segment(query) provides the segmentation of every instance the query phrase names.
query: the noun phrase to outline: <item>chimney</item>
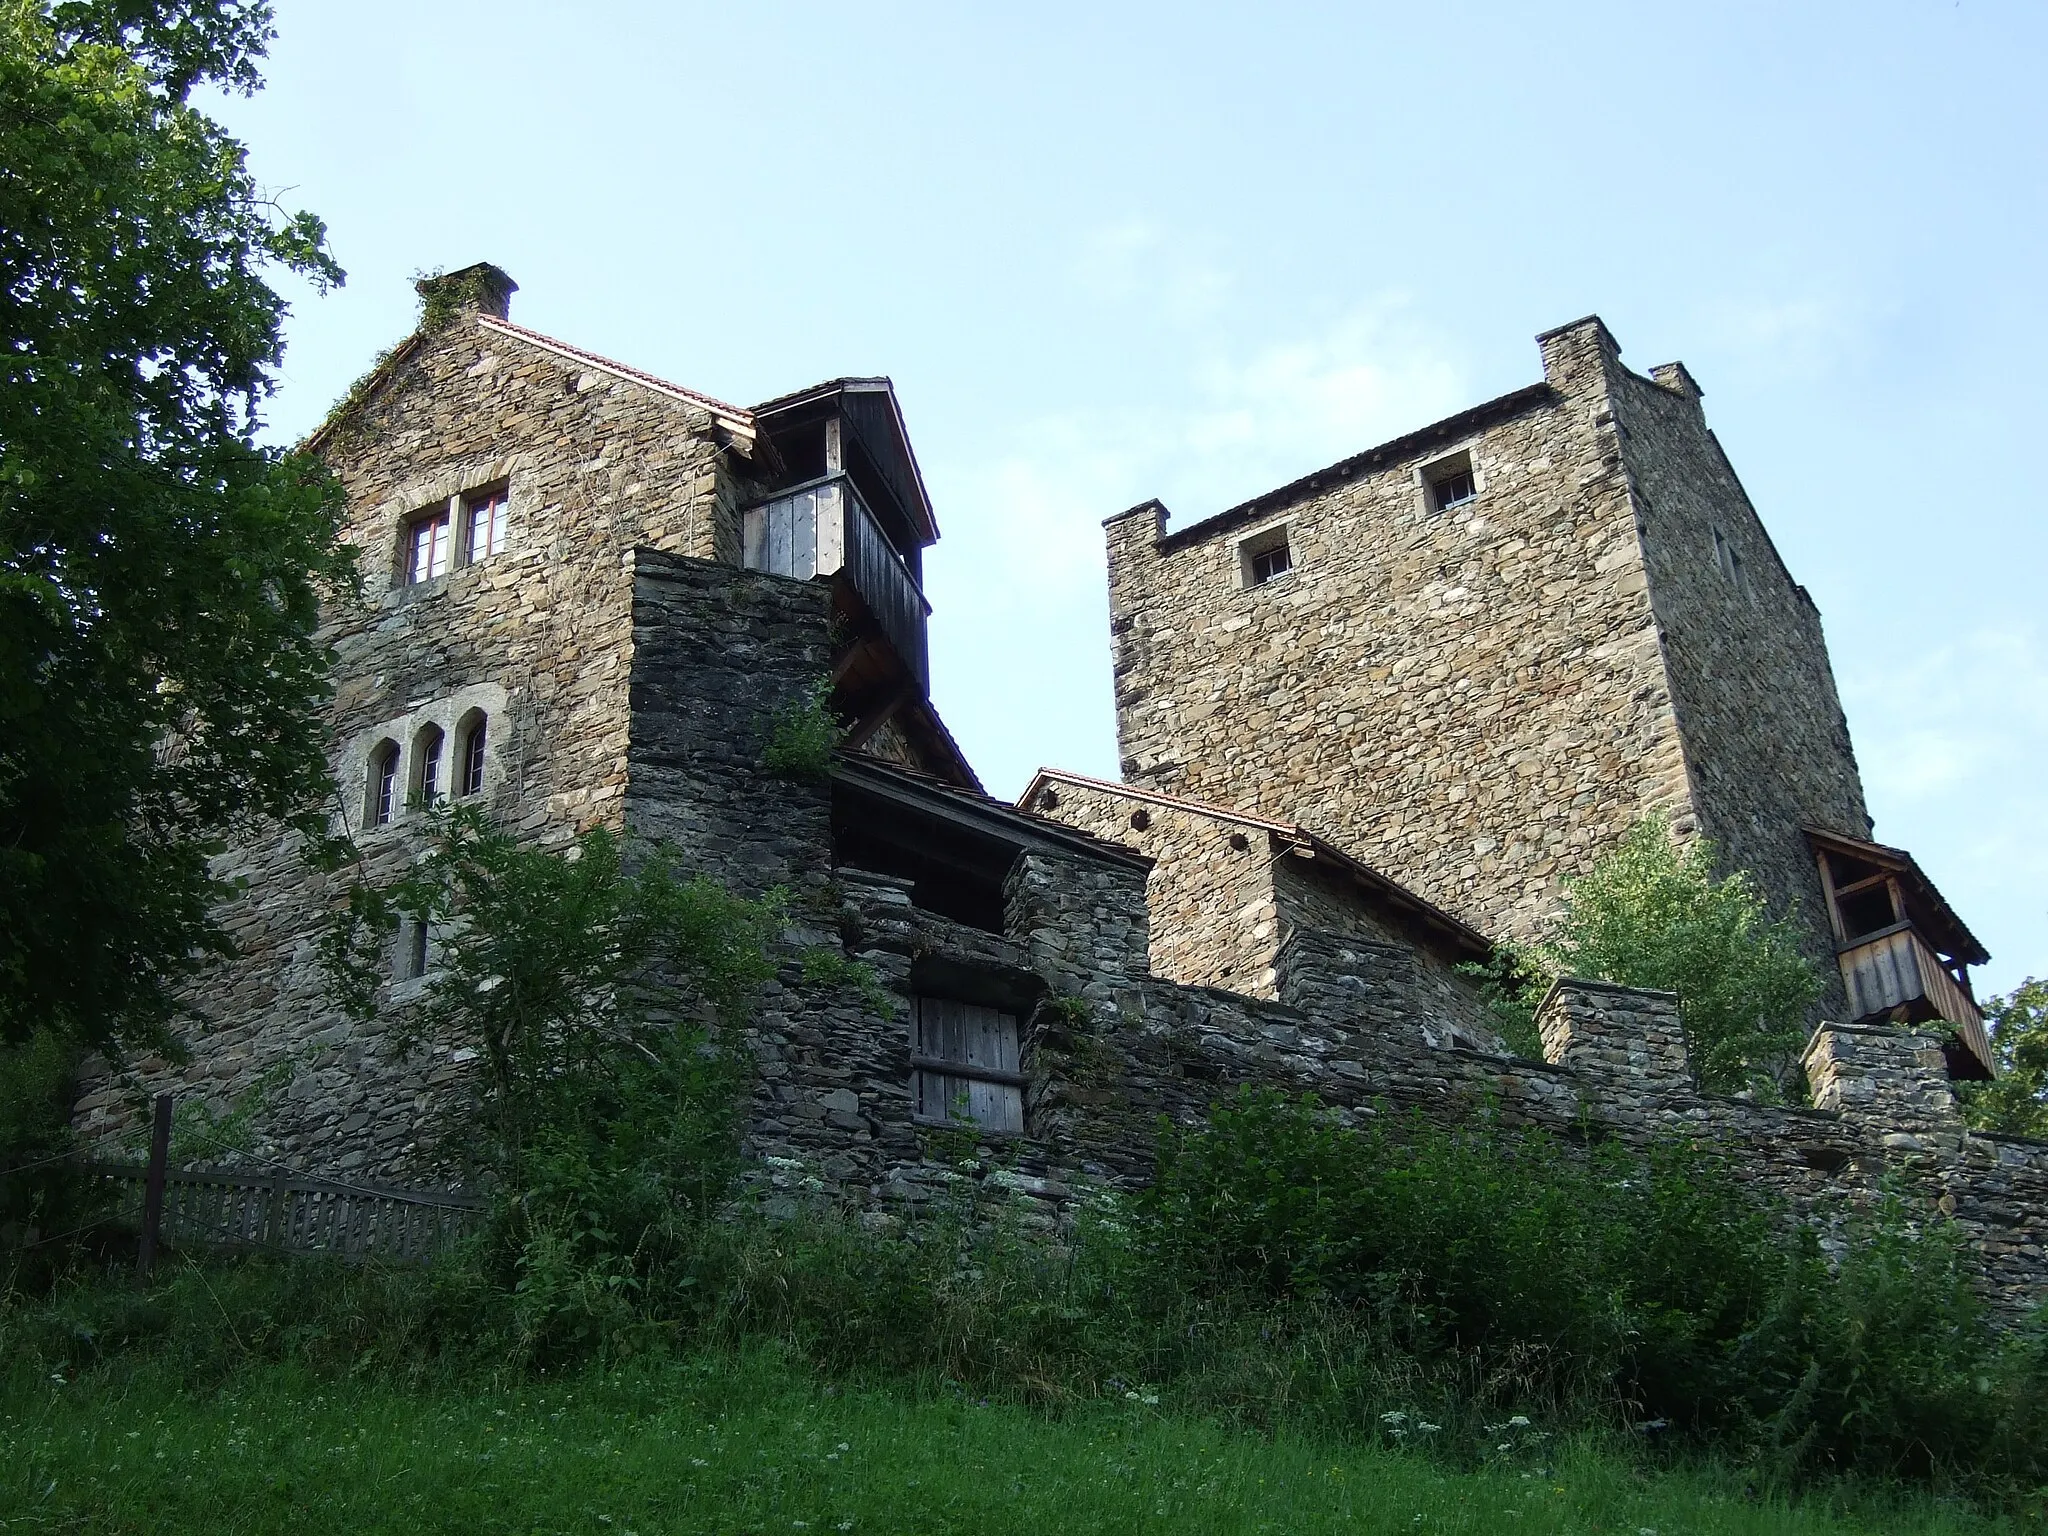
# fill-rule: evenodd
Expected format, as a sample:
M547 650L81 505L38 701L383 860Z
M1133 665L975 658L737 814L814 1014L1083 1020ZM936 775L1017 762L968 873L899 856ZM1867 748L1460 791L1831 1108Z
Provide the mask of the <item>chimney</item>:
M1609 377L1619 370L1620 347L1602 320L1595 314L1539 334L1537 338L1541 351L1546 381L1559 392L1568 395L1604 394Z
M421 278L414 284L422 302L421 329L434 329L460 315L474 313L508 319L510 295L517 291L518 285L508 274L494 264L480 262L458 270Z

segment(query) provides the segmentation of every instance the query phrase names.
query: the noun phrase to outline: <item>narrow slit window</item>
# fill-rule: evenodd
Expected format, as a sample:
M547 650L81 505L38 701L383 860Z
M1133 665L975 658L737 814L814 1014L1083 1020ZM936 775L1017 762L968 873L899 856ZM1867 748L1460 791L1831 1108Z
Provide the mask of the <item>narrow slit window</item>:
M917 998L913 1010L913 1094L916 1117L927 1122L968 1125L999 1132L1020 1133L1024 1130L1023 1091L1026 1080L1021 1072L1017 1016L989 1007L936 998Z
M430 957L430 932L428 923L421 919L414 919L409 927L405 974L408 979L418 978L426 974Z
M379 826L391 824L397 814L400 753L396 742L385 741L373 752L370 761L366 823Z
M447 507L415 519L408 525L406 573L406 584L418 584L446 575L451 559L451 519Z
M465 727L456 792L467 797L480 793L484 787L487 717L476 713Z
M430 726L419 736L416 752L419 765L416 789L421 805L432 806L444 793L442 777L442 759L445 742L444 733L437 727Z
M501 552L506 546L508 526L508 495L501 490L471 496L466 500L467 523L467 560L473 562Z

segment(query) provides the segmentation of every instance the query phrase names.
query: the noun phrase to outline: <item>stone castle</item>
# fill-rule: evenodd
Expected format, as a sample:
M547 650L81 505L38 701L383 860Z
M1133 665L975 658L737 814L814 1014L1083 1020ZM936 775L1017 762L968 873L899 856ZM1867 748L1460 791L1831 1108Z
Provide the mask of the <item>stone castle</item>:
M846 377L743 408L514 324L509 276L483 264L423 283L424 318L308 440L344 485L366 590L332 607L334 817L374 876L394 875L421 852L425 802L467 799L542 847L594 826L677 847L686 863L743 892L792 891L787 961L747 1034L758 1068L747 1138L769 1182L802 1176L859 1202L921 1202L960 1176L931 1149L934 1127L981 1138L1006 1185L1054 1221L1079 1187L1142 1180L1157 1116L1193 1117L1238 1082L1310 1088L1351 1113L1498 1114L1576 1134L1709 1137L1799 1212L1852 1207L1893 1175L1965 1225L2008 1305L2048 1294L2048 1145L1966 1132L1948 1084L1989 1069L1967 967L1987 957L1909 854L1875 843L1815 608L1784 568L1676 364L1637 376L1596 318L1542 336L1544 380L1178 531L1152 502L1107 524L1122 783L1042 769L1015 806L987 796L929 697L922 562L939 529L890 381ZM88 1137L132 1136L149 1092L250 1106L260 1155L341 1179L458 1185L477 1052L460 1039L402 1044L406 1011L433 979L437 934L401 930L373 1024L355 1024L331 1001L316 950L341 893L283 832L254 830L218 862L241 886L222 914L239 952L200 986L189 1060L100 1067L76 1112ZM1814 1107L1782 1109L1698 1090L1672 997L1566 980L1540 1010L1546 1060L1510 1056L1459 966L1542 920L1560 890L1648 810L1711 839L1801 921L1835 985L1804 1056ZM825 778L788 778L763 765L773 721L821 689L846 733ZM881 988L806 982L799 955L820 948L865 964Z

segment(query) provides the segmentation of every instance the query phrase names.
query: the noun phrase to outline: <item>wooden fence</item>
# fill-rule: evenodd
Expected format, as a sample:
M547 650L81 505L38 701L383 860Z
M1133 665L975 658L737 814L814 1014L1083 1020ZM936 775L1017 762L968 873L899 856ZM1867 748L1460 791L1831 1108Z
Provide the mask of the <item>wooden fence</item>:
M286 1170L196 1171L164 1168L156 1240L172 1248L259 1249L292 1253L330 1253L350 1260L423 1261L480 1226L484 1204L479 1199L436 1191L335 1182L297 1176ZM116 1186L115 1219L127 1219L148 1233L150 1168L146 1164L90 1163L85 1170Z

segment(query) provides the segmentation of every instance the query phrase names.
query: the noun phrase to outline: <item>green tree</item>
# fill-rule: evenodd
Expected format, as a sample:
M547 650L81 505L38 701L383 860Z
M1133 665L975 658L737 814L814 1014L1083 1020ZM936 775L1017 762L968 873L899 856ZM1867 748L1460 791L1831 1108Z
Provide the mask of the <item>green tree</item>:
M1798 931L1788 918L1774 918L1751 877L1744 870L1716 878L1714 846L1702 839L1679 847L1664 818L1641 820L1586 876L1566 882L1566 909L1542 942L1506 948L1493 967L1475 969L1513 1042L1528 1050L1534 1044L1533 1010L1554 979L1573 976L1677 993L1692 1060L1704 1086L1715 1091L1774 1090L1805 1036L1808 1013L1823 988L1821 975L1800 950Z
M426 992L403 1016L403 1035L480 1045L487 1070L480 1116L462 1125L464 1155L493 1176L496 1198L487 1258L517 1301L525 1345L551 1355L599 1341L633 1322L632 1298L682 1250L696 1223L725 1198L740 1165L739 1115L748 1068L732 1030L773 968L767 953L780 928L781 896L745 902L707 880L681 878L660 848L626 868L617 839L598 828L560 852L524 845L468 806L436 812L435 842L410 875L384 887L358 883L345 918L329 935L325 960L347 1006L361 1017L373 1012L396 936L410 953L420 923L429 934Z
M1987 1000L1984 1014L2000 1076L1991 1082L1957 1083L1967 1121L1979 1130L2048 1139L2048 981L2030 978L2006 995Z
M0 1040L22 1042L44 1029L91 1048L166 1039L180 980L228 945L209 914L220 891L207 862L226 834L264 816L319 834L327 774L319 720L329 663L315 632L320 592L349 573L338 539L339 490L314 462L256 445L260 405L273 386L284 304L266 278L279 268L323 284L341 281L317 218L278 212L250 178L241 146L189 100L201 85L248 93L270 33L268 6L248 0L0 0Z

